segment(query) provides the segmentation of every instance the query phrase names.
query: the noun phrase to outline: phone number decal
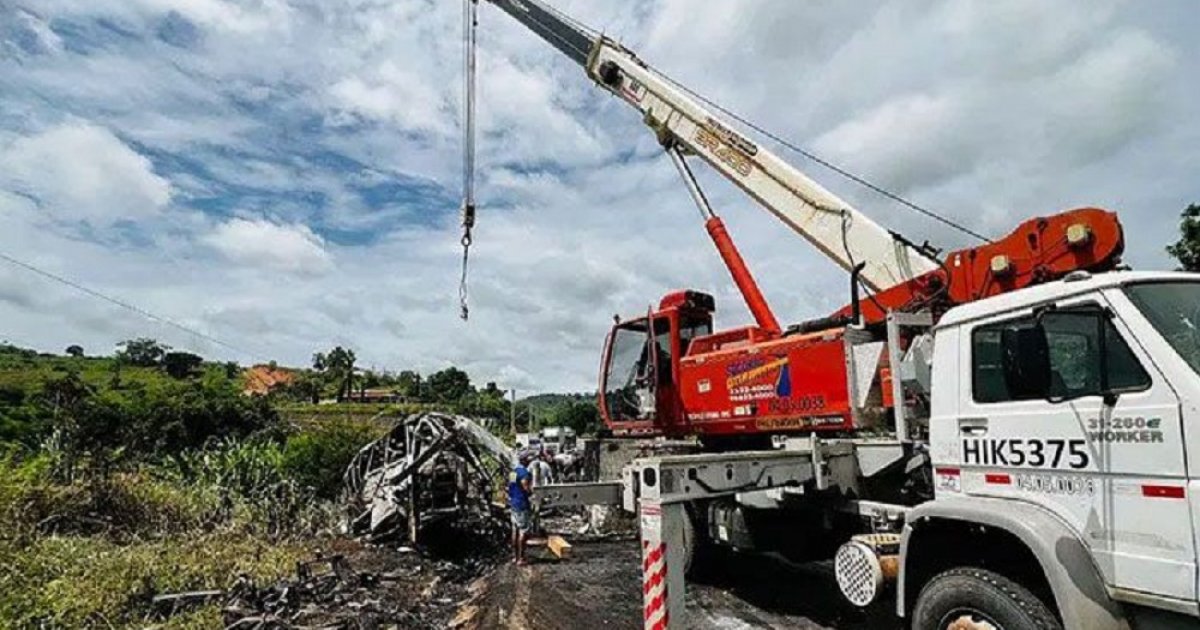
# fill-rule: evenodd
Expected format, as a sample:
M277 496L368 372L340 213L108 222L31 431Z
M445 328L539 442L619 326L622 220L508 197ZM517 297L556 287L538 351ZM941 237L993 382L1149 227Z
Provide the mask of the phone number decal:
M1043 439L1033 438L1025 439L1013 438L1009 439L989 438L963 438L962 443L962 463L990 466L1028 467L1037 468L1055 468L1079 470L1088 468L1091 460L1086 441L1082 439Z

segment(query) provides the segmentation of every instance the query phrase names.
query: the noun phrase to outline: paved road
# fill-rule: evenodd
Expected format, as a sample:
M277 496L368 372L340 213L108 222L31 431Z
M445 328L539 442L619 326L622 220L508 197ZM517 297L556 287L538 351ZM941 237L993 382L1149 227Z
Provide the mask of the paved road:
M571 560L557 561L543 551L536 553L536 561L523 568L505 564L490 577L489 593L477 618L479 628L529 628L539 630L581 630L594 627L641 628L641 589L640 558L636 541L576 543ZM888 630L898 627L882 604L864 613L843 602L827 565L792 565L767 557L746 557L721 563L719 575L689 585L686 624L689 628L727 630L762 628L845 630Z

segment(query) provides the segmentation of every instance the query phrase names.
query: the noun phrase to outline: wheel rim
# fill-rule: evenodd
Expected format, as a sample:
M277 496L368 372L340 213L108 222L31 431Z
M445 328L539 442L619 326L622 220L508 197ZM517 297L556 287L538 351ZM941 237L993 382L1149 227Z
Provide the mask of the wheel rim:
M944 630L1004 630L991 617L977 610L969 608L959 608L946 613L938 627Z

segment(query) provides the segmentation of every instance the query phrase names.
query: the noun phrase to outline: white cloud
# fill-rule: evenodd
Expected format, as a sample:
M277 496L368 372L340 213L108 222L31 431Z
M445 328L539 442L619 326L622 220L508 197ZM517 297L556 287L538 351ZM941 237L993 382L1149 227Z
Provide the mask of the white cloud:
M264 220L251 220L236 218L219 225L210 233L202 239L228 259L245 268L255 269L267 275L282 271L287 273L312 274L322 273L331 269L333 260L325 248L324 241L305 225L283 225Z
M99 225L156 215L167 205L171 197L170 182L155 174L149 160L129 147L107 129L86 123L73 122L60 125L33 135L20 137L0 149L0 186L36 200L43 211L56 219L85 221Z
M911 188L932 183L943 177L962 173L972 166L963 159L977 144L963 134L964 116L970 115L958 94L948 95L913 94L898 96L854 118L847 120L819 137L813 144L817 152L843 163L853 163L887 186Z
M416 69L399 66L391 61L385 61L372 70L369 79L353 76L342 79L329 88L336 110L402 125L414 131L447 134L453 129L453 110L442 100L443 96L434 86L424 81Z
M243 35L254 35L262 31L286 25L291 8L287 0L261 0L245 5L227 0L39 0L38 11L57 15L114 16L129 19L143 15L156 15L174 12L201 24Z
M305 364L312 351L338 343L354 346L368 366L433 370L454 362L482 380L535 391L593 388L601 344L613 313L638 314L668 290L687 285L717 294L720 325L740 325L749 319L672 169L637 115L596 89L572 63L489 5L481 3L479 220L471 270L472 320L457 319L460 65L459 6L439 0L264 0L237 4L226 0L22 0L36 18L19 21L27 43L19 64L0 59L0 153L23 152L0 176L1 249L242 346L252 346L286 363ZM1152 11L1121 0L1082 3L847 0L839 3L669 0L550 1L629 44L642 58L770 128L990 235L1002 234L1025 217L1083 204L1109 205L1123 214L1134 265L1160 268L1178 209L1194 200L1200 126L1195 114L1199 16L1188 3L1162 3ZM846 276L726 182L700 166L698 173L782 321L828 314L847 300ZM218 357L227 352L11 269L0 280L0 320L16 335L59 351L69 340L103 352L117 339L146 333ZM83 143L34 143L47 131L84 125L135 157L95 168L120 194L70 196L49 182L70 180ZM947 248L970 242L785 152L783 156L890 228ZM106 225L128 209L150 243L94 242L32 218L32 195L50 215ZM171 10L197 30L193 46L166 45L156 39ZM75 52L80 40L52 23L81 30L87 54ZM368 200L356 190L378 185ZM156 162L139 161L133 145Z
M47 24L30 11L18 9L12 13L11 19L0 21L0 49L13 58L18 58L30 55L51 54L62 52L62 40Z

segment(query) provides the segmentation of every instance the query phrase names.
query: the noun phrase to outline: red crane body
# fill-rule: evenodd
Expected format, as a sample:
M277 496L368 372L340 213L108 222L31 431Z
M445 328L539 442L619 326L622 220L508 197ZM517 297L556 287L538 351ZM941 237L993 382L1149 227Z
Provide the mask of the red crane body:
M758 324L711 333L713 298L696 291L677 291L664 296L658 309L646 317L616 324L606 344L601 380L600 405L607 423L616 433L714 437L761 436L782 432L847 431L872 428L894 403L889 385L890 373L882 347L865 345L860 352L875 352L878 369L867 382L852 384L847 368L848 336L881 326L887 311L929 310L935 317L954 306L1061 278L1073 271L1105 271L1116 267L1123 249L1122 228L1115 214L1091 207L1026 221L1003 239L975 248L951 252L938 269L860 300L861 327L850 327L853 304L822 320L782 331L719 219L708 219L708 230ZM853 408L865 403L879 411L875 414L854 413ZM642 399L629 396L631 387L644 389ZM851 400L854 391L860 391L860 401Z

